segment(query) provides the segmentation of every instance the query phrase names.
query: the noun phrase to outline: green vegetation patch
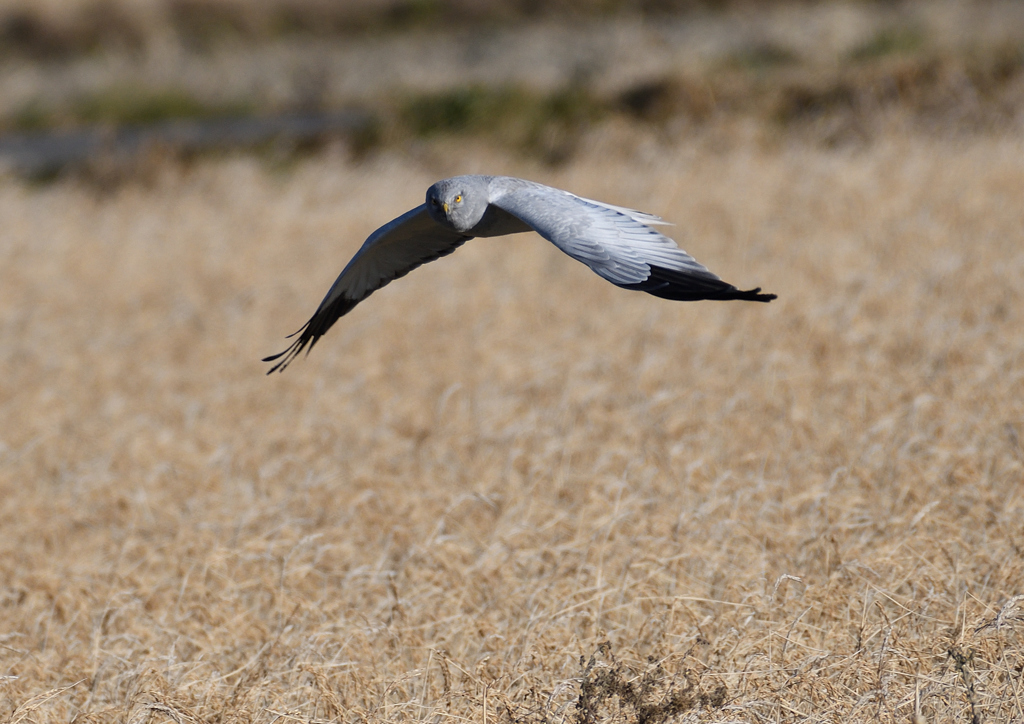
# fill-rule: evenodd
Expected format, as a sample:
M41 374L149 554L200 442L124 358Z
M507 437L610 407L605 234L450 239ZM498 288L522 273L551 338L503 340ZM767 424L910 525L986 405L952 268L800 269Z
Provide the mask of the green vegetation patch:
M518 135L534 132L550 124L584 124L597 119L607 111L607 103L583 87L570 87L550 93L537 93L516 87L489 87L476 85L467 87L410 97L401 104L400 116L402 123L417 137L428 137L440 134L483 133L502 135Z
M48 103L38 98L30 100L4 119L0 119L0 130L25 131L40 131L100 124L109 126L150 125L166 121L188 119L202 120L256 115L259 110L256 104L242 99L220 102L210 102L180 88L149 88L133 86L113 86L91 93L72 97L61 103Z
M898 54L912 54L921 51L925 44L925 36L922 30L912 27L884 28L864 43L854 48L849 54L850 60L858 62L870 61L875 59Z
M95 94L79 98L68 111L75 121L81 123L102 123L115 125L138 124L148 124L177 119L206 119L251 114L254 109L251 104L239 101L214 104L201 100L185 91L176 88L154 89L145 89L129 87L114 87Z
M794 50L773 42L763 42L754 44L729 54L725 59L724 65L729 68L756 71L771 70L783 66L793 65L799 62L800 58Z
M397 125L399 134L420 138L430 138L445 135L464 135L483 136L504 146L537 154L554 161L570 154L581 134L593 123L599 120L612 110L612 103L583 86L573 85L546 94L517 87L506 86L494 88L476 85L441 92L410 96L399 102Z
M6 127L16 131L28 131L28 132L45 130L55 125L54 111L38 100L32 100L17 109L7 123L0 125L0 129Z
M458 133L473 132L494 127L495 123L502 124L510 115L520 115L532 100L523 92L510 89L493 89L482 86L473 86L412 97L402 103L401 120L415 136L427 137L444 133Z

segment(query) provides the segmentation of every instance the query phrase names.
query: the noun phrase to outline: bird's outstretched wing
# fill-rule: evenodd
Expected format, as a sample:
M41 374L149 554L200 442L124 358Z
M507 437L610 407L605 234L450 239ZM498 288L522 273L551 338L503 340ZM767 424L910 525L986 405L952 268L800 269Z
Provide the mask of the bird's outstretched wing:
M722 280L684 251L671 239L650 227L655 224L665 224L659 217L583 198L561 190L518 179L509 179L492 189L491 203L522 220L568 255L590 267L598 275L623 288L644 291L663 298L682 301L736 299L767 302L777 297L773 294L760 294L760 288L743 291Z
M265 362L276 362L267 374L284 369L304 348L308 352L338 319L375 291L419 266L451 253L471 237L441 226L431 219L424 205L420 205L384 225L372 233L340 274L310 320L291 337L298 337L288 348L280 353L264 358Z

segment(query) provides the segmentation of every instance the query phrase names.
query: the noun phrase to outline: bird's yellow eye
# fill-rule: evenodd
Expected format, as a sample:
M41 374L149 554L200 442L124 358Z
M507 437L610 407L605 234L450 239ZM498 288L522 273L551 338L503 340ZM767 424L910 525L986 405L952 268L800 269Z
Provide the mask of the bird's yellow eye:
M454 200L456 204L457 203L461 203L462 199L461 195L457 195Z

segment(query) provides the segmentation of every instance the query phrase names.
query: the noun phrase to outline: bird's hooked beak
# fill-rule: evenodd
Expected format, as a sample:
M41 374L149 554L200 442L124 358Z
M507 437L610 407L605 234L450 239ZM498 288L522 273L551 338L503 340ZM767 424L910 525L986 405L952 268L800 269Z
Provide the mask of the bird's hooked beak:
M448 214L449 210L449 206L447 202L446 202L442 204L445 214Z

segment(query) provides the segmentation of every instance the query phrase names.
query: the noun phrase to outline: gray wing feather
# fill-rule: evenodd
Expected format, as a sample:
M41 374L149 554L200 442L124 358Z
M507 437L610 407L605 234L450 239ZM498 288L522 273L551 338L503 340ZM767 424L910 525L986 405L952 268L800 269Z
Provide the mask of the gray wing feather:
M610 209L625 215L640 223L648 225L655 225L672 226L672 223L666 221L661 217L648 213L625 207L621 207L603 202L577 196L568 192L563 192L588 204L596 206Z
M409 211L384 225L371 234L342 271L309 321L295 333L297 339L283 352L263 359L268 362L280 359L267 373L282 370L305 348L311 349L322 335L342 316L375 291L419 266L451 253L471 237L441 226L431 219L424 204Z
M502 179L492 188L491 203L521 219L567 254L590 267L597 274L617 285L630 286L643 283L650 277L652 267L659 267L710 280L719 280L716 276L679 247L674 241L652 228L651 224L663 223L659 217L586 199L558 189L516 179Z
M343 270L321 304L321 309L340 296L356 301L361 301L374 291L423 264L449 254L471 237L439 225L428 214L424 203L384 225L371 234Z

